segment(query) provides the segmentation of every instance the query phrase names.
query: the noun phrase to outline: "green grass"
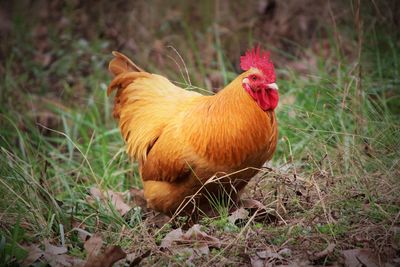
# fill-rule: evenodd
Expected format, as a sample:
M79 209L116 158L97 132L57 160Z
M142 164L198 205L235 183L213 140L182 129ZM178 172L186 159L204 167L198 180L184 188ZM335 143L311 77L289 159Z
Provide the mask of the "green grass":
M106 88L110 78L106 69L111 50L118 49L117 44L102 36L104 23L101 19L92 28L94 34L84 39L71 23L64 27L64 35L59 35L54 27L48 27L50 54L55 60L47 67L34 59L38 40L30 32L39 21L38 17L27 18L22 10L13 12L12 23L14 29L7 40L1 44L1 54L6 54L0 82L0 196L0 261L5 264L19 263L26 253L19 245L43 242L46 238L59 245L64 237L70 254L83 257L82 247L83 243L73 229L76 222L83 223L89 233L101 232L107 244L116 244L138 255L149 249L153 250L147 264L185 264L188 255L174 257L157 250L157 246L171 227L167 226L160 231L144 224L140 211L123 218L111 204L98 201L88 201L89 190L93 187L122 191L141 186L136 163L132 163L126 156L120 134L111 115L112 100L106 97ZM366 235L378 249L400 239L393 231L393 225L398 225L399 203L400 114L399 95L400 51L396 37L380 31L374 25L372 35L366 35L361 60L333 53L326 58L316 54L316 70L304 75L282 65L277 68L282 103L277 110L280 137L277 151L271 163L274 172L264 174L264 179L256 186L252 196L281 215L275 223L251 222L248 228L235 226L228 227L229 206L225 203L213 203L220 215L216 218L207 218L202 221L209 233L228 243L235 239L237 242L203 257L200 262L212 262L225 258L243 262L236 254L246 245L253 252L264 246L289 246L301 252L304 238L312 241L309 249L316 251L328 242L335 242L338 249L354 248L361 245L346 238L346 233ZM183 35L170 43L176 46L187 66L192 84L187 88L198 90L196 86L211 90L209 75L218 70L224 82L234 79L237 71L238 47L234 41L230 47L226 42L235 36L221 36L217 28L205 19L195 23L186 17L180 22L165 22L153 38L164 36L178 28L183 30ZM185 71L182 75L170 59L161 68L143 42L137 41L142 52L138 52L138 62L147 62L148 69L168 76L172 81L185 82ZM203 57L206 36L217 55L207 63ZM246 36L247 45L257 41L251 32L238 32L236 36ZM296 57L279 48L272 48L272 52L292 60ZM76 18L70 7L65 7L61 14L72 21ZM252 231L258 233L250 243L239 235L252 235ZM362 94L358 95L357 81L362 78ZM362 65L362 77L357 74L357 63ZM331 44L337 46L334 36L330 36ZM178 57L168 50L163 50L171 56ZM355 33L351 32L346 38L352 39Z

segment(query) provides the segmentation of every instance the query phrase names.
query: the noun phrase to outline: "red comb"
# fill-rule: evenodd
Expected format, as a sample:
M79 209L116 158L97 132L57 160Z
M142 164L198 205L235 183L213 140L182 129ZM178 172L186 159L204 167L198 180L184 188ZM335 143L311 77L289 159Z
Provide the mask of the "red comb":
M246 71L251 68L256 68L262 71L267 78L267 82L272 83L276 82L276 77L274 69L274 66L271 60L270 61L270 56L269 52L264 51L260 51L260 46L258 45L250 51L249 49L245 54L245 55L240 57L240 66L242 70Z

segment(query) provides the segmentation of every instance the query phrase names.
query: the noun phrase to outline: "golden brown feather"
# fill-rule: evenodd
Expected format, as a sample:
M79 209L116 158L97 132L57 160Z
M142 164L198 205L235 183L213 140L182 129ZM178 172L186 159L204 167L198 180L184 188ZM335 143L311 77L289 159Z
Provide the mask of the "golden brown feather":
M274 111L263 111L243 88L241 82L243 78L257 70L251 69L241 74L215 96L206 96L177 87L164 77L145 72L125 56L114 51L115 58L110 62L109 69L115 76L108 89L108 94L117 89L113 114L119 121L119 127L126 144L129 156L140 162L140 173L143 181L144 191L149 207L167 213L174 212L184 199L197 191L205 181L217 173L231 173L250 167L259 168L273 156L277 141L277 125ZM252 168L229 177L236 190L242 189L257 171ZM218 191L220 187L214 184L206 188L211 191Z

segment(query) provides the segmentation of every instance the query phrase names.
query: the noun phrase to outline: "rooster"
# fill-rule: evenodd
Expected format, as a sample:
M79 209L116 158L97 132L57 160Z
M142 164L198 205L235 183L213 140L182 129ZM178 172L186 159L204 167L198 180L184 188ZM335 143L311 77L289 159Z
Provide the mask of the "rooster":
M206 192L215 195L229 190L236 200L237 195L265 162L271 159L277 144L278 131L274 110L277 106L279 98L274 67L268 53L258 47L246 52L240 59L240 65L243 72L222 90L211 96L206 96L180 88L162 76L144 71L123 54L113 51L114 58L109 62L109 70L115 76L109 85L107 93L109 95L116 89L113 113L114 118L119 121L119 126L129 156L139 162L139 171L143 182L144 194L149 208L168 214L174 213L183 202L200 190L200 196ZM221 177L215 182L208 182L211 177Z

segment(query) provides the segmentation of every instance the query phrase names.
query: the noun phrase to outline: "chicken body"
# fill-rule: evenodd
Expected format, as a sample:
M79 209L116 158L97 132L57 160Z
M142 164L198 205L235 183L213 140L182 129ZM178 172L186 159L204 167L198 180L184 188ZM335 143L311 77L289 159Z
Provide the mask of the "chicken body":
M145 72L120 53L114 53L115 57L110 63L110 71L116 76L109 85L108 95L113 89L117 89L113 114L118 121L121 132L126 143L129 156L138 161L146 199L150 208L166 213L173 213L185 199L195 193L213 175L231 174L220 181L223 185L213 183L207 184L204 190L216 193L230 187L239 192L258 171L253 168L259 168L273 156L277 142L277 123L273 110L263 111L243 88L242 80L250 74L260 72L256 69L250 69L239 76L216 95L206 96L177 87L164 77Z

